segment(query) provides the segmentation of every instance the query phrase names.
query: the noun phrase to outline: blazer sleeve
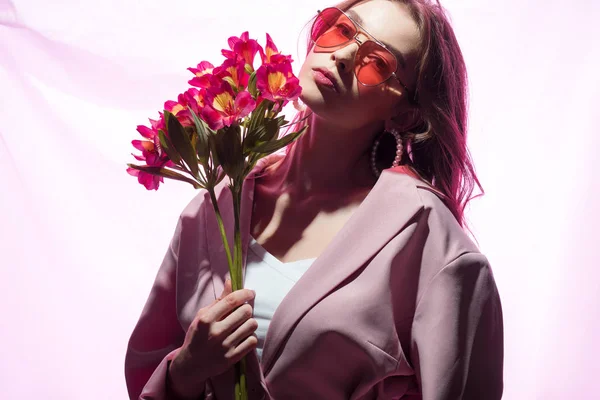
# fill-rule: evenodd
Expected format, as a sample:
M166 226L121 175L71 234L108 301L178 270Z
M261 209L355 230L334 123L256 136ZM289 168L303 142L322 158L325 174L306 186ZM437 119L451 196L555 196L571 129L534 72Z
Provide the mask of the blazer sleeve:
M431 281L418 302L412 327L411 356L423 400L500 400L503 392L503 319L500 298L487 258L483 254L471 252L463 254L439 271Z
M183 225L180 217L172 239L157 274L144 308L129 340L125 360L125 379L130 400L177 400L167 387L167 375L169 363L177 355L184 341L185 333L178 319L176 309L176 275L178 258L177 254ZM214 399L213 392L208 381L202 399Z

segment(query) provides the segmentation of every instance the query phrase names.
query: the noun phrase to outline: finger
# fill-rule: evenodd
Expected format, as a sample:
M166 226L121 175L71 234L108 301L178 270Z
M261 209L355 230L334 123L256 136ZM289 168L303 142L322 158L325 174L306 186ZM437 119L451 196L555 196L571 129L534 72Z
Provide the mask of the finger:
M232 292L232 284L230 278L226 279L223 290L221 294L218 299L220 300L221 299L228 295L228 294Z
M223 290L220 296L217 298L210 304L205 308L207 309L212 307L216 304L223 298L231 292L231 281L228 277L225 282Z
M229 310L216 321L224 323L219 323L217 329L220 330L220 335L224 335L224 337L228 335L240 326L245 321L253 316L253 306L248 301L244 302L244 303Z
M246 355L256 348L258 341L257 337L254 334L248 337L234 349L231 350L228 354L228 358L232 365L238 362Z
M223 317L243 304L248 301L252 300L254 297L254 291L247 289L241 289L227 295L214 306L211 309L212 317L214 321L220 321Z
M214 301L206 307L207 309L213 307L214 305L218 303L219 299L214 299L216 300L212 300Z
M249 304L244 304L239 307L235 309L225 316L215 324L217 335L224 338L228 336L237 329L245 322L253 316L253 307Z
M226 332L227 335L234 331L239 326L247 320L253 317L253 309L252 305L248 303L245 303L231 311L230 313L222 317L221 322L223 322L219 328L223 329L223 332L229 330L229 332Z
M255 332L258 327L258 322L254 318L250 318L235 330L223 341L223 345L227 347L236 347L248 337L255 333Z

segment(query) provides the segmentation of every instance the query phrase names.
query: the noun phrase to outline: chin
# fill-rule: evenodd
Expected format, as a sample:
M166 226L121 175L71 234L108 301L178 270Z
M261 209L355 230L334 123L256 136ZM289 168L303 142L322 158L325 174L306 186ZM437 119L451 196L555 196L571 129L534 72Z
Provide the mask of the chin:
M326 100L326 96L324 96L322 92L317 85L312 79L308 78L309 79L301 79L300 84L302 88L301 96L299 96L303 103L307 105L311 110L316 111L317 109L321 110L328 106L332 105L331 99Z
M309 87L308 85L303 87L303 91L299 97L302 102L313 112L318 115L319 115L325 112L328 106L328 103L316 87Z
M324 99L322 95L316 86L314 82L300 82L301 88L302 86L302 91L299 97L302 102L312 109L314 105L317 106L324 103Z

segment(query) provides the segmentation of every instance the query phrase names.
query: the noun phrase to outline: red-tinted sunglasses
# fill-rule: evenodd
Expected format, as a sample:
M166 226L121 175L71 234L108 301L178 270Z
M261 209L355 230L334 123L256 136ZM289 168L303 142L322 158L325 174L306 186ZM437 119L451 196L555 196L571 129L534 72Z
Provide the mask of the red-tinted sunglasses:
M318 12L311 29L311 41L319 47L331 48L345 45L355 40L360 44L355 57L355 74L359 82L366 86L376 86L394 77L409 94L410 92L406 85L399 79L395 72L398 65L397 57L382 43L367 32L341 10L335 7L330 7ZM362 41L357 38L359 32L365 33L370 39Z

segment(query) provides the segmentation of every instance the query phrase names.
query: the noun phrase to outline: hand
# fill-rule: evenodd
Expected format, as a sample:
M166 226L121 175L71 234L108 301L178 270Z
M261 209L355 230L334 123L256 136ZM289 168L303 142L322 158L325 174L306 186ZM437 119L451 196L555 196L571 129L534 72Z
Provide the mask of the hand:
M228 279L220 296L209 305L199 310L187 331L184 342L178 354L171 363L169 370L171 386L174 391L183 398L197 398L203 393L205 381L209 378L220 374L226 371L257 346L258 340L254 333L258 326L257 321L252 317L253 309L251 305L245 303L255 298L255 293L248 289L242 289L232 292L231 281Z

